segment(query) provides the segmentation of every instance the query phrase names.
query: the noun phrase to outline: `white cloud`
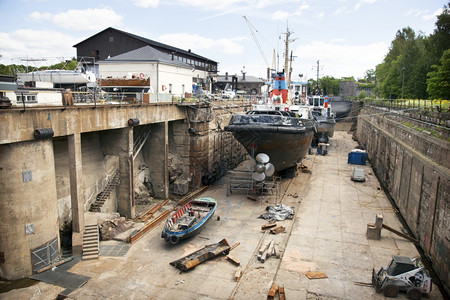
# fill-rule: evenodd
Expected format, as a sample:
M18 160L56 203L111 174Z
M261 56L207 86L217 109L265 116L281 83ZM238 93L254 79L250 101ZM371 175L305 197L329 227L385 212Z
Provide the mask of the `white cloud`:
M238 42L249 38L244 37L228 38L223 38L215 40L195 34L179 33L177 34L169 34L161 36L158 40L160 42L180 48L186 50L190 49L194 52L201 55L202 51L208 50L208 51L212 50L216 52L219 52L227 54L240 54L244 52L244 47Z
M4 64L22 64L22 62L16 60L20 57L39 58L49 58L64 57L69 59L76 56L76 50L71 46L77 43L79 39L55 31L47 30L40 30L22 29L7 33L4 32L0 33L0 40L2 40L2 44L0 47L0 51L5 61Z
M198 7L204 10L220 10L234 8L240 3L245 4L243 5L247 4L248 0L222 0L218 1L204 0L178 0L178 3L184 6L189 6ZM263 2L259 1L258 5L265 5L263 0Z
M318 60L325 67L320 71L321 75L329 75L338 78L348 76L363 77L366 70L370 69L374 69L377 64L381 63L388 50L389 44L384 42L380 42L362 45L354 45L346 43L344 39L328 41L312 41L311 43L298 46L294 50L295 53L301 53L301 70L296 70L299 72L314 74L312 70L312 63Z
M290 13L285 11L278 10L273 13L272 19L281 20L286 19L291 15Z
M68 10L68 11L56 14L34 12L29 15L31 19L37 21L48 20L53 22L53 24L59 27L71 30L77 30L81 31L88 30L99 30L107 27L119 25L122 23L122 16L118 14L110 8L101 8L97 9L76 10Z
M426 20L430 20L434 19L441 14L442 14L443 10L442 8L441 8L437 10L433 13L428 15L424 15L423 14L422 19Z
M359 8L360 8L362 4L372 4L376 2L378 0L360 0L355 6L355 8L354 6L355 11L359 10Z
M352 11L349 10L345 7L340 7L342 8L338 8L334 13L334 15L348 14Z
M46 13L35 12L31 13L29 17L33 20L37 21L44 20L51 20L52 16L50 13Z
M288 12L280 10L277 10L277 11L273 13L272 19L278 19L276 20L282 19L286 19L290 17L299 16L303 14L303 12L309 9L309 5L305 4L302 4L302 5L298 7L298 9L293 12Z
M424 11L422 10L411 8L410 8L406 13L407 16L418 17L421 15L423 15L427 13L429 11L427 10Z
M150 7L154 8L158 7L160 1L158 0L133 0L133 3L138 7L148 8Z

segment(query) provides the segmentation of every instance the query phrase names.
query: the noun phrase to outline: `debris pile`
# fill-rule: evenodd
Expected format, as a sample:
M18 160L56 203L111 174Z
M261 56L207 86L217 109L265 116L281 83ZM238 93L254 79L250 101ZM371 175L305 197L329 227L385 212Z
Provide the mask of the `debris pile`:
M292 219L295 213L294 211L294 207L292 207L282 204L278 204L275 206L267 206L266 209L266 213L259 216L259 218L265 219L268 220L272 220L281 221L287 219Z
M267 258L271 256L273 256L277 258L280 258L280 251L277 250L275 242L273 240L268 243L267 244L263 243L258 252L257 259L262 263L264 263Z
M133 226L133 222L127 221L124 217L120 217L120 218L109 219L105 220L99 224L100 238L101 241L112 240L115 236L132 228Z
M267 299L272 300L273 298L274 300L277 293L278 292L280 300L286 300L285 289L284 291L284 286L279 285L275 283L273 283L268 293L268 295Z

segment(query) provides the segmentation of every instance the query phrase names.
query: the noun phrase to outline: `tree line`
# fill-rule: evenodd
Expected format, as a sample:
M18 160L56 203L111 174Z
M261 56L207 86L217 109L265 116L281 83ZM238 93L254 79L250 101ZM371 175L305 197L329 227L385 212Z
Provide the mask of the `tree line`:
M0 74L14 76L18 73L30 72L35 71L41 70L56 69L72 70L76 69L77 65L78 65L77 60L76 58L72 58L70 61L66 61L55 64L48 66L35 67L17 64L6 65L0 64Z
M437 18L434 31L430 36L425 36L421 33L417 34L409 27L398 30L394 39L391 43L389 50L383 61L377 65L375 70L371 69L366 71L365 77L356 81L353 77L337 79L329 76L325 76L319 79L319 87L322 94L338 95L340 82L344 80L357 82L360 90L373 88L377 96L386 99L397 99L401 98L418 99L450 99L450 2L443 7L443 11ZM308 82L309 92L314 93L317 88L317 82L311 78Z
M315 79L308 80L308 94L316 94L319 88L322 94L339 95L341 80L357 82L362 96L365 96L364 89L373 89L378 97L385 99L397 99L401 98L418 99L450 99L450 1L443 7L443 11L437 18L434 31L429 37L415 31L409 27L398 30L394 39L391 43L389 50L383 61L373 69L367 70L364 78L356 81L353 77L337 79L331 76L325 76L319 79L319 85ZM72 57L72 60L49 66L38 68L32 68L22 65L0 65L0 74L14 75L18 72L33 71L40 69L75 69L77 65L76 59Z

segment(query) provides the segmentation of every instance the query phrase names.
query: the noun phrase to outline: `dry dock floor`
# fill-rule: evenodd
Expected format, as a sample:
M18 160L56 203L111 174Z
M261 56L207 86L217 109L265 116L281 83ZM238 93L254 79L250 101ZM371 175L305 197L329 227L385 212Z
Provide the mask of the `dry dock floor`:
M234 192L227 196L225 177L209 188L201 195L214 197L219 203L215 216L201 233L174 246L161 240L162 223L130 247L125 256L102 256L97 260L81 261L68 271L91 278L87 283L69 294L69 299L266 299L272 283L284 286L287 299L386 299L375 292L373 287L358 285L354 282L370 283L372 268L378 269L388 264L392 255L415 257L420 256L413 243L383 229L380 240L367 240L366 235L367 223L374 223L376 214L381 211L384 216L384 223L401 232L401 224L368 163L365 167L366 182L353 182L350 178L354 165L347 164L348 153L357 145L346 131L337 131L330 142L328 155L309 154L304 162L310 172L301 172L293 179L283 179L281 191L276 200L275 195L269 195L257 201L249 200L245 191ZM181 272L168 263L207 245L219 242L225 237L230 244L241 243L230 254L239 261L244 275L237 281L233 280L237 267L223 257L212 259L187 272ZM268 222L257 217L264 213L266 206L281 203L295 207L295 218L277 223L286 228L286 232L275 235L261 231L261 226ZM11 299L54 299L63 289L42 282L31 287L0 294L0 298ZM273 240L282 257L270 257L262 264L257 258L258 249ZM306 272L324 272L328 278L318 279L308 279ZM431 294L422 299L443 299L435 285ZM401 292L396 299L407 299L406 294Z

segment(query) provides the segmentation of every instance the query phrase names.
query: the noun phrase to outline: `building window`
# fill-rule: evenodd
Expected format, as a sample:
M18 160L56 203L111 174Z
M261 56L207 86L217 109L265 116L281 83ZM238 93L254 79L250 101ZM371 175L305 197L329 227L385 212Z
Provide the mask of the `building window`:
M33 103L37 102L36 99L36 95L16 95L17 99L17 102L23 102L25 100L26 103Z
M92 50L91 54L94 59L98 60L100 58L99 54L99 50Z
M111 43L114 42L114 36L110 36L109 39L110 44Z

